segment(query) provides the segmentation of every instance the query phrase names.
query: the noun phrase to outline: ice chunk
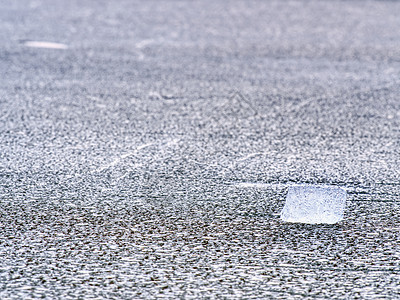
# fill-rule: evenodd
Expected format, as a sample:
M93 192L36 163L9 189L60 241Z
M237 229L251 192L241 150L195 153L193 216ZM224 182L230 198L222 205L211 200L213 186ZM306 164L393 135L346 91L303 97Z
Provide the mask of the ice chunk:
M327 186L305 185L297 185L289 187L285 205L281 213L281 217L282 221L315 224L323 223L332 224L336 223L343 219L344 211L346 203L347 194L345 190L339 187Z

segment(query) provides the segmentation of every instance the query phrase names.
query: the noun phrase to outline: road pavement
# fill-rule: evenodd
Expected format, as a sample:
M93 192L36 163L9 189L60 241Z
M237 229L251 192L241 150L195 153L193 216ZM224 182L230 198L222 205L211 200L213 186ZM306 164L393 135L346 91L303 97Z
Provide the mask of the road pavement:
M149 299L153 298L186 299L302 299L365 298L394 299L400 297L400 154L400 3L395 1L93 1L21 1L0 1L0 299L7 299ZM344 220L334 225L287 224L279 219L288 188L299 183L335 185L347 189L348 199Z

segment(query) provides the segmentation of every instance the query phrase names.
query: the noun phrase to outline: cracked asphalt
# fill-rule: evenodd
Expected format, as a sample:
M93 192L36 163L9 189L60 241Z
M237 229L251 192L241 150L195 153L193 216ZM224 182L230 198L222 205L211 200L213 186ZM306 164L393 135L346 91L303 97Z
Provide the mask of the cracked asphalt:
M400 154L400 3L395 1L98 1L0 1L0 299L150 299L155 298L180 299L400 299ZM336 185L348 190L348 199L344 220L334 225L313 225L284 223L279 218L289 186L300 183Z

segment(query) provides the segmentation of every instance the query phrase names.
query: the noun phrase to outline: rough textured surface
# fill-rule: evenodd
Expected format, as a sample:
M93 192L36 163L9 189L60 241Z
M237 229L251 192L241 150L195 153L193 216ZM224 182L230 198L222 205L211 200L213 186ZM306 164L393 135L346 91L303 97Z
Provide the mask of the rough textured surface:
M400 298L400 184L400 103L399 99L400 53L400 3L388 1L140 1L0 1L0 299L57 298L254 298ZM290 183L320 183L345 187L349 192L349 204L344 220L336 225L301 225L283 223L278 219ZM34 41L65 44L57 49L33 48Z

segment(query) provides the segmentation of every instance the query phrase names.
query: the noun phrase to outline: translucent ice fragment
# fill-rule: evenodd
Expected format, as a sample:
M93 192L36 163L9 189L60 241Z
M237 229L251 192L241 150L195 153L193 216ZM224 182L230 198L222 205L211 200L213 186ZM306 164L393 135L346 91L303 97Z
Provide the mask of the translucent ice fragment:
M281 218L283 221L313 224L318 224L322 223L333 224L338 222L343 219L344 211L346 203L347 194L345 190L339 187L327 186L298 185L290 187L289 188L284 208L281 213Z

